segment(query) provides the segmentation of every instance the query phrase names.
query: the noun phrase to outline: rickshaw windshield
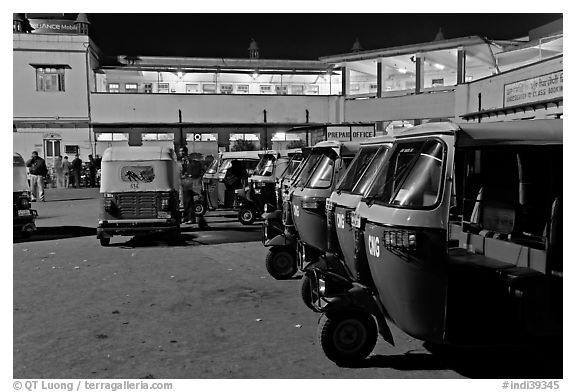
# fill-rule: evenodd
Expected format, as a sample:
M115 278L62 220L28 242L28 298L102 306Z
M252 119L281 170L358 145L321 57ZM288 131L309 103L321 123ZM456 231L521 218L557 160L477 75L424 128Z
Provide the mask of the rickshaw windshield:
M255 169L253 174L259 176L269 176L273 175L275 158L271 155L266 155L262 157Z
M294 186L305 186L313 175L318 164L322 161L324 157L328 157L328 154L333 150L331 149L320 148L322 149L314 149L303 164L302 169L295 183Z
M293 156L288 163L286 168L282 174L281 175L282 178L287 177L289 177L293 175L303 160L303 156L300 154Z
M208 168L207 167L206 173L209 174L214 174L217 172L218 168L218 162L219 161L215 160L214 161L213 160Z
M377 152L365 170L362 176L358 180L350 192L350 193L354 194L365 195L369 187L372 183L377 175L381 173L387 161L386 155L391 149L387 146L382 146Z
M338 191L351 192L354 186L362 176L366 169L369 165L379 149L379 146L367 146L361 148L354 158L344 175L336 187Z
M222 174L222 173L226 172L227 169L231 166L232 160L233 159L227 159L223 160L218 171Z
M376 179L368 193L368 198L381 204L400 207L419 208L432 207L437 203L441 188L442 172L444 153L443 144L437 140L424 140L413 142L397 142L394 147L389 160L383 159L387 161L388 165Z
M334 164L334 160L324 154L319 163L318 163L310 180L306 186L308 188L326 188L330 187L332 181Z

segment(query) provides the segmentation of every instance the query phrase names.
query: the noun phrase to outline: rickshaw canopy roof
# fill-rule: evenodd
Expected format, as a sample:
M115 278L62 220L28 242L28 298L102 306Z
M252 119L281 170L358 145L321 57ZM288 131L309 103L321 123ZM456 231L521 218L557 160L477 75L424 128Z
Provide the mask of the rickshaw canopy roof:
M339 155L344 156L351 156L355 155L358 151L360 147L360 143L353 141L322 141L313 146L316 148L331 148L337 151Z
M220 159L255 159L259 160L262 154L272 154L276 155L278 151L272 150L256 150L254 151L239 151L223 152Z
M164 146L123 146L119 147L110 147L103 152L102 162L129 161L146 161L169 160L175 160L174 149Z
M397 133L394 138L400 138L429 135L451 134L456 136L456 147L466 147L496 145L532 145L563 144L563 119L540 119L538 120L522 120L495 122L458 124L446 122L430 123L413 127Z
M371 145L376 144L393 143L395 139L393 136L389 135L381 135L383 136L378 136L371 138L365 140L360 143L360 146Z

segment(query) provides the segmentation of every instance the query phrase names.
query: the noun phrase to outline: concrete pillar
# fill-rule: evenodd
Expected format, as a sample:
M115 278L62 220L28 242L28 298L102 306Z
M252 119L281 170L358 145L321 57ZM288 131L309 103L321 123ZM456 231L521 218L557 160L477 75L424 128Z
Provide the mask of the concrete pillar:
M466 81L466 53L463 47L459 47L458 49L457 56L457 84L464 84Z
M342 81L341 79L342 85L342 95L345 96L349 96L350 94L350 69L347 67L342 67Z
M424 58L422 54L418 52L415 56L415 94L420 94L422 91L424 84Z
M385 85L388 74L386 64L384 64L383 59L379 59L377 63L377 86L378 84L377 92L377 96L378 98L382 97L384 92L385 92Z

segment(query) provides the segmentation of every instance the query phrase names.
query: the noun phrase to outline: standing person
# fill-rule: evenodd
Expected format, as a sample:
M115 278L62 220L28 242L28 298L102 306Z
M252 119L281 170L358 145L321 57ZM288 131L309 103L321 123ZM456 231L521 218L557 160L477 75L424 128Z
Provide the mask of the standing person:
M92 155L91 154L88 156L89 160L87 163L87 167L89 176L89 187L95 187L96 185L96 163Z
M181 165L180 168L181 192L184 210L182 221L183 224L191 224L196 223L193 199L193 185L188 173L190 161L189 160L187 147L182 147L179 149L180 161Z
M97 186L100 186L101 176L101 157L97 154L95 157L96 175L96 182Z
M68 188L70 184L71 169L72 165L69 161L67 156L65 156L63 161L62 162L62 169L64 184L64 188Z
M79 157L79 154L75 154L75 158L72 162L72 166L73 186L79 189L80 185L80 178L82 167L82 161Z
M63 162L62 157L60 154L54 161L54 168L56 180L56 187L61 189L64 185L63 170L63 165L62 167Z
M31 158L26 162L26 166L29 168L31 188L31 201L39 200L43 202L45 201L44 188L44 178L48 172L44 159L40 158L35 150L34 152L33 150Z

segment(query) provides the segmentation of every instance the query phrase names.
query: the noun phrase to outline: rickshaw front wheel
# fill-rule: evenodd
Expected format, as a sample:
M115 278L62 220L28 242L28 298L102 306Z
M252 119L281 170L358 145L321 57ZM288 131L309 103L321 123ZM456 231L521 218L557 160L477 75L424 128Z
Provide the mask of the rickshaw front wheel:
M195 214L197 217L205 215L207 211L206 207L203 203L199 202L196 202L194 205Z
M321 346L326 357L337 364L348 365L353 364L366 358L372 351L376 344L378 334L377 330L377 326L372 316L367 313L359 311L337 311L323 314L320 319L317 332L317 339Z
M255 221L256 217L256 215L254 211L250 209L246 208L242 208L239 212L238 214L238 218L240 222L244 225L250 225Z
M296 258L294 252L290 252L290 250L283 247L281 248L271 248L266 257L266 268L271 276L278 280L283 280L291 278L297 271Z
M105 238L99 238L99 239L101 246L109 246L111 241L111 238L109 237Z

